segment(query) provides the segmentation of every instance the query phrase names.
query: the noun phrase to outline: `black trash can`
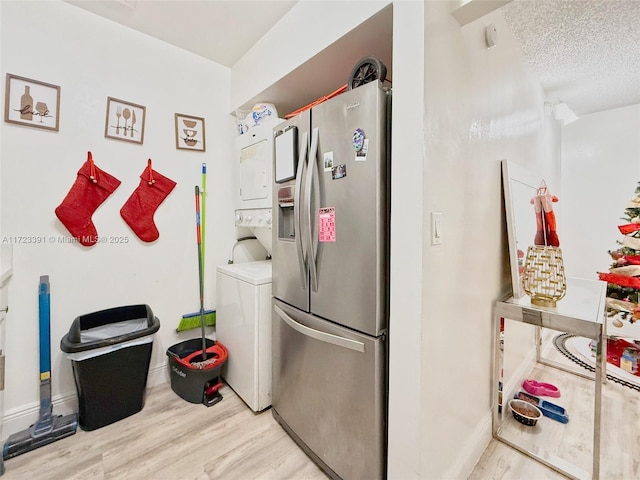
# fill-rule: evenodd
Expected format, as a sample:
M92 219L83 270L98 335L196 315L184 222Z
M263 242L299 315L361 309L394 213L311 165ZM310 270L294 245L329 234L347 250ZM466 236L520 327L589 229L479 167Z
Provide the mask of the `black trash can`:
M71 361L78 396L79 408L78 420L81 429L89 431L105 426L139 412L144 407L145 393L154 335L160 329L160 323L148 305L132 305L108 309L80 316L74 319L69 331L61 340L60 347Z

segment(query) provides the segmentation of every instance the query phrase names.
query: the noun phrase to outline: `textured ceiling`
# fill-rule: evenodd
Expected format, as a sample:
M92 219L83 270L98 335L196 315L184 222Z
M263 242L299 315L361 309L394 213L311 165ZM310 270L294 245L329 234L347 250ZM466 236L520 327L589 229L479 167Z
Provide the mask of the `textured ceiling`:
M549 100L563 100L579 115L640 103L640 0L514 0L501 9L515 36L521 44L522 49L540 80Z

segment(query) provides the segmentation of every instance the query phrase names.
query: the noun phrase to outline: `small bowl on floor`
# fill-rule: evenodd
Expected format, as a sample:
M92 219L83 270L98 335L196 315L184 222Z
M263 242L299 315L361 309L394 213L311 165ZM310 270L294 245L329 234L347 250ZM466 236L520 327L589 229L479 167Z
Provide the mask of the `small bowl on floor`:
M515 399L511 399L509 402L509 406L515 419L521 423L528 426L535 426L539 418L542 418L542 412L534 405L523 400Z

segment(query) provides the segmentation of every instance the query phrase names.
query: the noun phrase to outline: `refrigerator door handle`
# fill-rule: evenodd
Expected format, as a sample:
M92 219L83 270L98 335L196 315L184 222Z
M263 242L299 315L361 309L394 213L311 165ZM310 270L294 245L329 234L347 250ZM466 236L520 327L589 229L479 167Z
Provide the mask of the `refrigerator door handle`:
M285 323L298 332L304 335L326 343L329 343L341 347L350 349L359 352L365 352L365 347L364 343L324 332L308 327L297 322L283 311L280 307L274 306L275 312L283 319Z
M301 192L304 172L307 160L307 142L308 134L305 130L300 143L300 149L299 158L296 175L294 211L294 226L296 233L295 239L298 261L300 269L302 287L306 290L307 280L307 257L304 250L304 240L302 237L302 227L301 210L303 207L300 202L301 198Z
M316 237L313 233L312 226L312 215L311 206L312 184L316 194L319 186L318 181L315 177L318 146L319 129L317 127L313 129L308 168L305 190L305 198L308 230L309 234L308 255L308 262L311 279L311 287L314 292L318 292L318 286L316 262L316 247L317 249Z

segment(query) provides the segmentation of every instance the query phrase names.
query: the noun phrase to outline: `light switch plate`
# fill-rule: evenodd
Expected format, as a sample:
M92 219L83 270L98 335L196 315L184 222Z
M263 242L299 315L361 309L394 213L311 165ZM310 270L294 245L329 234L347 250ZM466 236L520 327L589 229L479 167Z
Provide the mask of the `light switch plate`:
M443 233L442 212L431 212L431 245L442 245L443 241Z

